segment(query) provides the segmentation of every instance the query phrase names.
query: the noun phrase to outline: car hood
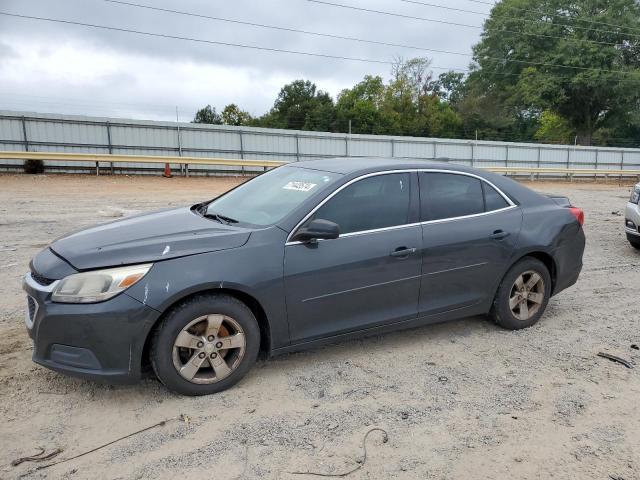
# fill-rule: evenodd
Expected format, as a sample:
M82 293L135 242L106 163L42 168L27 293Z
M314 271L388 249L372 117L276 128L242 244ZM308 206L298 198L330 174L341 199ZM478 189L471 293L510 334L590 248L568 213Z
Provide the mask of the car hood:
M55 241L50 247L52 251L64 259L76 269L83 270L138 263L152 262L196 254L239 247L245 244L250 236L251 230L230 225L221 224L214 220L205 218L185 207L130 217L78 231Z

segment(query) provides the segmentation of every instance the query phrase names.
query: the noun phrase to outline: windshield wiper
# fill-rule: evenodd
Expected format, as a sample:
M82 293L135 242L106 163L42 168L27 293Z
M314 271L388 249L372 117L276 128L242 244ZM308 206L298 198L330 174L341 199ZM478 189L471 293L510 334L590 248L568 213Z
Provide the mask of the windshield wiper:
M213 219L221 223L230 224L234 223L238 223L238 220L222 215L212 212L206 212L206 211L202 213L203 217Z

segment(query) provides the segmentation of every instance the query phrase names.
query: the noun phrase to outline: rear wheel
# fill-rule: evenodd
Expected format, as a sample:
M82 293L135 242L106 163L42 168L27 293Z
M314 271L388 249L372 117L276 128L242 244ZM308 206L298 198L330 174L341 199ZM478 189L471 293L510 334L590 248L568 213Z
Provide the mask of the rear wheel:
M551 278L547 267L540 261L531 257L526 257L511 267L503 279L496 294L489 316L498 324L504 328L515 330L532 326L539 320L547 306L551 291Z
M202 395L214 393L227 389L239 381L247 372L255 362L259 351L260 339L259 327L254 315L245 304L230 296L218 294L197 295L180 304L167 315L157 329L152 340L151 351L151 362L156 375L169 389L184 395Z

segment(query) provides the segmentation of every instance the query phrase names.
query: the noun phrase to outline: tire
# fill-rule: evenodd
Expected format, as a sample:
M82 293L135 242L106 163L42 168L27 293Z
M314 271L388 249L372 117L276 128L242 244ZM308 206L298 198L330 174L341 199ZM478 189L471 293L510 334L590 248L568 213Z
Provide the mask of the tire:
M151 343L150 357L153 370L160 381L169 389L179 394L192 396L213 394L228 389L242 379L256 361L260 347L260 330L255 317L252 312L245 304L233 297L223 294L201 294L190 298L174 307L163 319L154 332Z
M531 257L525 257L512 266L505 275L498 288L489 316L501 327L512 330L527 328L538 322L545 310L551 294L551 276L546 266L540 261ZM534 274L540 278L530 290L527 286L535 280ZM520 289L518 285L522 285L525 289Z
M632 247L636 249L640 250L640 240L635 240L629 239L629 242Z

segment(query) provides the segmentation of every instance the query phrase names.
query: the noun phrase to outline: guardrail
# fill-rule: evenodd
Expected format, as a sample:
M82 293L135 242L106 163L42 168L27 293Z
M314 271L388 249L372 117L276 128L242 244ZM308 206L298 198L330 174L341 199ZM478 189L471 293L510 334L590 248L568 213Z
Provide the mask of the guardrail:
M620 179L624 178L635 177L640 181L640 169L595 169L573 168L539 168L533 167L529 168L525 167L486 167L485 170L510 176L523 175L529 175L533 181L541 175L561 177L565 177L572 181L574 180L574 176L593 177L595 180L598 177L604 177L606 182L611 177L615 177Z
M96 174L99 174L99 162L118 163L151 163L185 165L209 165L272 168L283 165L287 162L265 160L233 159L202 157L185 157L142 155L96 154L80 153L46 152L0 151L0 159L84 162L96 162ZM554 175L566 177L572 180L575 175L596 177L600 176L609 177L640 177L640 169L600 169L566 168L512 167L479 167L489 171L509 175L529 175L538 177L542 175ZM188 177L188 167L184 171Z

